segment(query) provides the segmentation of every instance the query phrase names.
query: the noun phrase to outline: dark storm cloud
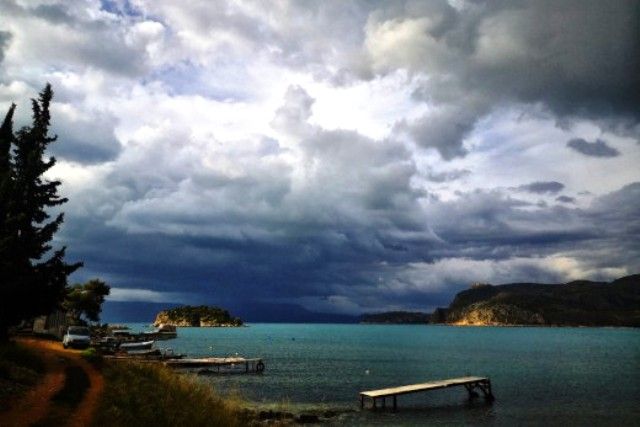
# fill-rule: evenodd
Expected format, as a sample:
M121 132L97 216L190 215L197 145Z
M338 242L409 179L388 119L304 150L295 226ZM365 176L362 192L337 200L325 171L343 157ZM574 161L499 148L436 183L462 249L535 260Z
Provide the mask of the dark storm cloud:
M62 4L41 4L34 8L32 11L34 15L55 24L71 24L75 21L73 17L69 12L67 7Z
M602 196L595 199L591 207L583 213L584 217L592 223L598 236L593 242L593 246L589 248L582 248L580 255L590 260L592 264L598 268L625 267L631 272L640 271L640 263L637 255L640 250L640 242L636 236L640 235L640 182L635 182L625 186L619 190Z
M65 232L69 239L70 255L85 258L88 272L108 270L116 286L149 288L159 291L174 291L177 285L183 293L229 298L247 295L265 301L300 297L320 299L334 295L346 283L359 290L377 286L380 273L394 265L429 259L427 249L438 242L425 221L418 200L424 193L411 187L411 179L416 171L409 152L400 145L371 139L352 131L327 131L306 123L314 100L302 88L292 87L287 94L285 104L277 111L274 123L282 132L299 138L304 169L296 174L304 180L295 182L291 168L278 160L278 141L270 140L266 153L261 141L254 152L245 153L239 174L231 176L204 165L201 156L188 149L176 151L175 141L190 137L188 131L175 130L154 142L154 157L139 157L135 150L124 152L117 162L129 166L113 170L106 178L108 185L79 194L70 203L68 218L70 225ZM266 163L264 156L276 156Z
M560 251L580 256L584 267L619 267L640 268L634 256L640 248L633 237L640 232L640 209L638 205L640 182L597 199L587 210L550 207L535 212L526 209L529 205L498 191L477 191L461 194L458 200L432 203L426 213L441 241L411 239L410 235L394 241L405 246L403 251L386 248L380 241L385 231L379 233L355 222L341 225L342 220L288 223L278 225L282 230L265 240L241 232L225 236L179 235L162 230L143 232L128 231L119 226L107 226L100 215L76 216L70 211L65 230L68 240L70 259L83 259L87 266L82 274L88 278L109 270L108 279L118 287L150 289L161 292L181 292L190 301L234 301L250 299L260 302L282 302L283 295L289 300L307 301L306 306L322 312L330 305L327 301L338 295L360 308L345 310L350 312L383 307L433 307L446 304L454 293L484 274L480 269L486 261L503 263L496 267L504 277L544 281L563 280L562 273L521 259L555 254ZM184 226L200 225L203 229L225 227L218 220L193 219L188 223L182 220ZM244 220L226 226L248 230L257 226ZM430 263L412 273L406 263ZM431 279L439 285L434 289L421 287ZM451 267L440 270L438 263L450 259ZM456 259L477 264L456 264ZM607 263L603 264L602 253L607 253ZM95 205L91 210L106 211Z
M505 122L502 112L531 104L567 130L576 119L587 119L606 132L634 136L638 131L638 2L501 2L418 2L275 2L265 11L260 3L218 3L160 0L130 4L105 2L103 10L56 5L28 6L10 1L0 2L0 14L15 16L12 41L26 46L20 55L11 55L15 91L21 90L22 69L45 73L61 86L57 101L66 104L52 121L61 137L54 154L77 163L69 174L67 215L60 242L68 245L69 259L86 261L77 280L102 277L115 287L157 291L160 299L183 298L180 302L241 304L301 304L318 311L368 311L394 307L425 310L448 303L455 292L483 278L556 282L579 273L589 277L638 270L638 183L599 197L587 208L562 194L565 185L555 181L533 182L519 187L450 192L465 184L478 185L468 170L429 164L421 149L435 150L442 159L475 169L458 158L478 154L480 176L494 165L498 177L511 160L509 150L495 150L487 158L476 141L485 138L486 121ZM407 94L399 108L407 108L385 139L368 137L366 124L360 131L321 127L322 117L313 115L314 98L301 87L290 86L267 131L261 128L256 136L239 127L231 110L260 115L272 92L289 75L300 81L314 80L309 92L323 96L327 82L366 91L377 85L396 85ZM570 195L576 182L551 163L535 176L565 181ZM442 194L424 190L425 180L434 188L447 187ZM533 166L524 162L522 177L530 177ZM519 142L505 138L494 144L511 144L520 150ZM268 119L255 117L266 129ZM596 188L611 188L613 180Z
M433 228L440 238L452 246L445 246L441 249L450 256L458 257L465 254L474 258L509 258L516 255L512 252L516 247L525 254L528 250L538 251L542 248L552 248L564 242L574 242L589 238L593 235L584 221L572 211L558 207L545 208L535 211L528 209L529 203L508 196L499 190L489 191L476 190L468 193L461 193L458 199L434 204L426 210Z
M8 46L12 36L10 32L4 31L0 31L0 62L1 64L4 58L4 54L5 50Z
M94 112L83 117L70 117L64 114L58 114L52 129L59 138L59 143L52 144L52 153L66 160L87 164L94 164L112 160L120 153L122 146L115 136L114 131L117 121L114 117L108 114L99 112Z
M532 211L526 205L503 194L499 191L476 191L462 194L459 199L433 205L427 209L433 230L447 243L431 252L436 257L463 257L480 260L507 260L505 265L515 264L514 268L525 268L529 269L523 277L540 277L553 278L557 273L539 266L526 263L519 266L511 260L520 257L543 257L561 253L567 254L580 261L581 271L596 271L602 268L618 268L631 272L640 270L640 263L635 255L640 247L635 237L640 231L640 205L637 201L640 190L640 183L635 183L596 199L588 209L571 208L557 205Z
M616 157L620 155L620 152L616 149L608 145L605 141L598 139L593 142L589 142L581 138L575 138L567 142L567 147L568 147L584 155L595 157Z
M302 157L299 171L278 157L287 154L278 140L243 141L242 163L236 163L233 175L204 162L201 154L175 142L193 139L189 131L177 125L149 141L129 141L130 149L117 158L121 167L108 172L103 186L94 186L70 201L66 233L71 258L83 259L87 267L78 275L106 277L115 287L153 290L183 296L183 301L227 301L231 305L250 299L258 304L288 304L294 301L316 311L357 312L391 307L430 308L446 304L453 294L479 278L499 276L508 280L564 281L566 272L544 260L559 253L575 255L585 269L602 267L602 253L607 253L609 265L619 268L640 268L633 255L639 249L630 237L637 230L637 183L600 198L588 210L562 205L534 204L514 197L505 189L459 192L453 200L438 200L411 186L417 171L409 151L400 144L368 138L354 131L322 129L309 123L314 100L302 87L293 86L286 92L284 104L276 111L273 124L283 138L292 138ZM557 181L538 181L515 189L535 194L558 194L565 186ZM214 155L223 163L236 159L233 146ZM437 178L452 179L466 172L453 170ZM153 152L132 147L153 144Z
M452 170L440 172L434 172L432 171L427 174L427 179L432 182L440 183L454 181L462 178L469 175L471 171L467 169L461 169L457 170Z
M562 183L554 181L538 181L513 188L517 190L528 192L536 194L552 194L557 193L566 187Z
M576 202L576 198L564 195L563 195L556 197L556 201L558 201L562 203L574 203Z
M494 12L483 20L479 28L484 36L494 36L507 43L511 37L519 51L508 50L510 57L506 55L496 61L488 61L480 69L468 70L474 74L479 71L484 75L472 77L469 73L470 83L480 83L493 91L510 93L525 101L542 101L559 115L576 115L598 116L612 114L639 116L637 106L640 99L640 41L637 20L640 15L640 3L634 0L605 3L597 0L585 1L574 0L561 2L547 1L514 3Z
M456 157L463 157L467 154L467 150L462 146L462 140L473 128L477 115L473 114L466 114L466 109L451 109L453 110L443 111L426 116L411 122L402 121L396 125L395 130L398 132L405 132L420 146L427 148L432 148L436 149L444 160L451 160Z
M456 9L446 2L431 2L429 14L410 3L389 5L371 13L366 27L371 75L391 73L400 67L429 76L416 91L416 99L422 99L435 107L422 118L413 122L409 133L420 146L436 148L446 160L466 155L462 143L478 120L500 105L519 103L540 103L552 111L561 123L578 117L600 120L602 126L619 134L634 134L637 138L640 100L640 28L637 24L640 14L640 3L636 1L603 2L574 0L559 2L547 1L485 2L471 3Z
M33 64L42 63L47 70L53 67L59 70L74 70L83 69L88 66L97 68L113 74L128 77L139 76L148 70L148 56L143 44L136 43L135 34L127 34L122 22L101 15L93 14L82 8L72 9L65 4L42 4L34 7L24 6L12 0L0 2L0 14L13 17L7 24L30 27L28 32L19 32L17 42L26 47L21 55L24 60L31 60ZM63 28L67 33L53 30L51 26Z

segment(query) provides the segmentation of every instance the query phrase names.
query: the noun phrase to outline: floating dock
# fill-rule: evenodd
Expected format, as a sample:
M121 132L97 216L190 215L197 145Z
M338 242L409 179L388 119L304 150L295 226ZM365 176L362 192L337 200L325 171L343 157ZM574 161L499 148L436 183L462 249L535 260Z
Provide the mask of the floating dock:
M200 373L262 373L265 368L264 361L260 358L226 357L228 358L208 357L210 358L188 358L169 360L162 362L169 367L196 370Z
M372 390L360 392L360 398L361 408L365 407L365 398L369 398L373 401L371 407L374 411L377 407L377 400L382 398L382 408L386 408L386 397L392 398L393 411L397 410L397 396L407 394L422 392L439 389L457 386L464 386L468 393L470 398L478 397L477 389L483 393L485 398L490 401L495 400L492 392L490 379L486 377L480 377L471 376L465 377L434 381L425 383L408 385L382 389L376 390Z

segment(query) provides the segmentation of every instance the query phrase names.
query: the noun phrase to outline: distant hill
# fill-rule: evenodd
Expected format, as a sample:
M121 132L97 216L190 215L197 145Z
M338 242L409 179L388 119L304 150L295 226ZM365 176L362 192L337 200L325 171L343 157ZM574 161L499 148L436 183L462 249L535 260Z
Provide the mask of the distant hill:
M383 324L424 324L429 323L431 314L423 312L395 311L389 311L391 312L373 313L367 313L362 315L360 319L360 323Z
M640 275L632 275L609 282L576 281L563 284L550 284L518 283L495 286L489 285L480 285L458 293L449 307L447 315L447 323L462 325L547 325L570 326L640 326Z
M447 322L447 315L448 309L444 308L437 308L431 313L423 312L401 311L392 311L376 313L367 313L360 316L359 322L365 324L442 324Z
M330 313L312 312L296 304L268 303L257 301L224 301L220 303L229 311L246 322L293 323L358 323L358 316ZM139 322L150 323L155 317L159 311L185 305L176 303L125 301L107 301L103 304L102 321L111 323L126 322Z

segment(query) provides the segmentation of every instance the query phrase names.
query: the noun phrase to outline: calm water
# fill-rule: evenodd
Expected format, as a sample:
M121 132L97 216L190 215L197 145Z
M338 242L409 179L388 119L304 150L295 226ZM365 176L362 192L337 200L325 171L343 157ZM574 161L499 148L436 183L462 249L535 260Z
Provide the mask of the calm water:
M190 356L227 355L261 356L265 359L266 369L264 375L228 375L199 377L219 390L235 392L261 406L280 406L293 411L310 407L358 409L358 391L467 375L487 376L491 378L496 401L486 405L482 398L470 403L463 387L399 397L400 412L355 412L342 415L336 422L352 425L414 425L437 424L535 425L640 425L640 330L621 328L511 328L384 325L254 324L243 328L178 328L179 338L158 343Z

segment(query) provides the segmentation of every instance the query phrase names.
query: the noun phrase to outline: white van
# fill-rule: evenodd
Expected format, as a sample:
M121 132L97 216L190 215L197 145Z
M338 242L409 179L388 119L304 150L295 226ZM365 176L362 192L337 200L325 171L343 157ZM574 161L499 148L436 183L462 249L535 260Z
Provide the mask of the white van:
M63 347L66 348L70 347L83 348L87 348L90 343L90 333L89 328L80 326L69 326L67 331L63 338Z

